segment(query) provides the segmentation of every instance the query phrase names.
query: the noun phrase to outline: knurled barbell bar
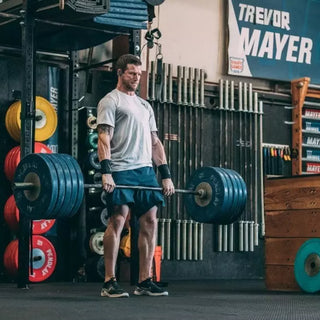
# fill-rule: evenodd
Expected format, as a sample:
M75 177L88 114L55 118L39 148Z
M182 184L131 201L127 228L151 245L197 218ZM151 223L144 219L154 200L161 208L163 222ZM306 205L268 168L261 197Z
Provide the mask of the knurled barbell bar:
M17 206L21 212L31 219L49 219L73 216L79 210L84 194L84 188L102 188L101 184L84 184L83 177L79 164L72 156L65 154L40 154L30 154L23 158L16 169L13 190ZM243 211L246 202L247 192L245 183L240 175L235 170L212 167L203 167L196 170L191 176L187 185L187 189L175 189L176 193L183 193L186 210L192 219L199 222L208 223L228 224L236 221ZM116 188L123 189L146 190L163 191L160 187L139 186L127 185L117 185Z
M143 186L125 185L115 185L115 189L127 189L140 190L161 191L164 189L160 187ZM15 182L13 185L13 189L32 190L33 190L40 187L40 185L38 185L36 181L34 182ZM193 190L179 189L175 189L176 194L177 193L182 193L198 195L201 199L201 197L205 197L207 191L203 188L195 191ZM102 184L83 184L84 188L102 188Z

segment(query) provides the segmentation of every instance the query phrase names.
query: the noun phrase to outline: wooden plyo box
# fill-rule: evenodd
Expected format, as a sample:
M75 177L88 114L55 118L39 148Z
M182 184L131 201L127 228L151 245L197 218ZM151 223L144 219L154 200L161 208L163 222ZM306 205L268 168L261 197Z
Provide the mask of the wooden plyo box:
M264 207L266 212L270 211L289 210L298 209L296 210L313 209L320 209L320 175L308 175L306 176L298 176L287 178L283 178L267 179L265 182Z
M300 290L294 276L294 261L297 253L302 244L311 238L316 238L320 237L320 175L309 175L307 176L299 176L287 178L283 178L269 179L265 181L265 194L264 198L265 212L265 281L267 289L274 290L295 291Z

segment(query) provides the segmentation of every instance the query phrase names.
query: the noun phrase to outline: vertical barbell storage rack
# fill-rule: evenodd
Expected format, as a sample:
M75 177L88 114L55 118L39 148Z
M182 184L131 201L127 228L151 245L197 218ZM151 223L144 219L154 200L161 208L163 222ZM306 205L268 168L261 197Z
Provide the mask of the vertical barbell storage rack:
M21 130L23 134L21 134L21 158L33 152L35 127L34 123L35 113L35 57L34 16L32 10L31 1L27 0L23 2L23 9L21 12L23 19L20 24L22 29L22 54L24 67L22 88L21 111ZM18 288L28 288L29 268L29 240L31 236L31 220L21 213L19 223L18 272L18 277L17 282Z

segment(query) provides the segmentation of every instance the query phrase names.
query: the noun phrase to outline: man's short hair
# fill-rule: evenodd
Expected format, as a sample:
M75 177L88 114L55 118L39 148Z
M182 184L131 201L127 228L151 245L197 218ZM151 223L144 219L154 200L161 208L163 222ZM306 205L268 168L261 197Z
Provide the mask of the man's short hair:
M141 60L136 56L131 54L125 54L121 56L120 56L117 61L116 64L116 70L120 69L123 73L127 69L127 65L130 64L136 65L137 66L141 66L142 64Z

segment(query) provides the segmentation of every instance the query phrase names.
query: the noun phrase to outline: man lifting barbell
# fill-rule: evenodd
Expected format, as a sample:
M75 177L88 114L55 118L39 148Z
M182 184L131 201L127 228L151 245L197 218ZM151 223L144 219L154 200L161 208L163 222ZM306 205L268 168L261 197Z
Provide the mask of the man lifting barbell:
M152 262L156 243L157 223L156 213L158 205L164 205L163 195L171 196L175 191L163 146L157 135L157 129L153 111L149 103L139 97L135 93L141 77L141 61L135 56L128 54L120 57L117 62L116 67L118 82L116 88L101 99L98 105L97 119L98 141L98 152L101 168L103 189L108 193L111 214L104 238L105 281L101 291L101 296L116 297L129 297L128 293L121 289L115 277L115 267L119 249L120 235L129 212L136 215L139 220L139 236L138 240L139 256L139 283L134 291L135 295L163 296L169 293L152 282ZM153 163L157 166L162 178L163 194L159 191L151 190L119 189L114 186L123 184L141 186L159 187L153 168Z
M106 231L107 248L106 253L106 277L107 283L102 290L102 296L128 296L128 294L119 288L114 277L114 265L118 250L119 242L117 237L130 208L134 212L147 213L139 215L142 228L145 232L139 239L140 255L140 282L150 275L151 263L153 255L156 229L156 209L158 204L163 204L163 194L183 193L186 212L192 220L203 223L230 224L236 221L240 216L245 208L247 197L247 191L245 182L237 172L231 169L214 167L202 167L193 172L189 179L185 189L174 189L162 145L155 133L156 128L152 110L147 102L137 97L134 93L140 77L140 65L131 64L123 66L123 70L119 74L119 82L126 91L116 90L116 101L113 95L107 95L101 103L109 102L107 107L117 111L108 116L100 117L99 133L101 140L99 149L104 184L85 184L81 169L76 159L67 154L50 154L36 153L27 155L20 161L15 173L14 182L12 186L16 203L20 213L32 220L66 218L70 218L76 214L81 206L85 188L103 188L107 190L101 194L115 200L115 215L111 216L112 228ZM137 100L142 110L134 120L143 123L144 116L150 116L151 121L147 121L146 129L147 134L141 135L132 134L134 141L122 139L122 134L127 138L127 132L132 133L137 128L130 123L119 129L103 122L111 119L115 122L127 114L119 112L119 104L124 98L128 103L127 107L132 105L133 101ZM131 166L144 159L144 152L137 150L129 159L126 152L118 156L120 163L124 159L128 159L124 166L127 170L121 171L113 160L119 151L119 143L130 150L139 149L141 141L149 141L148 146L149 162L143 162L143 166L136 169ZM135 292L136 294L167 295L168 293L155 285L147 278L147 287L140 283ZM151 167L151 157L162 172L162 188L158 185ZM133 111L127 121L136 115ZM116 137L120 142L115 145ZM149 170L149 174L145 174L144 170ZM99 107L100 112L105 107ZM125 92L132 92L131 96ZM129 171L132 175L125 175Z

